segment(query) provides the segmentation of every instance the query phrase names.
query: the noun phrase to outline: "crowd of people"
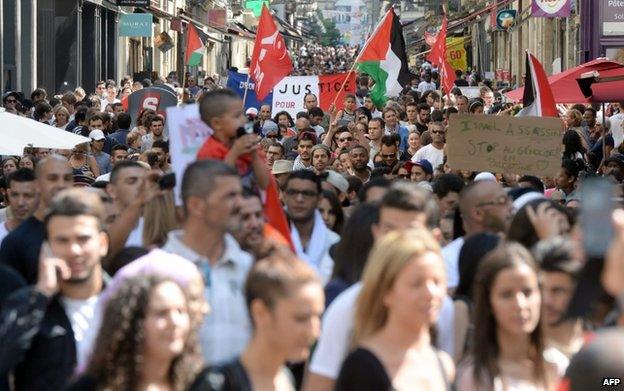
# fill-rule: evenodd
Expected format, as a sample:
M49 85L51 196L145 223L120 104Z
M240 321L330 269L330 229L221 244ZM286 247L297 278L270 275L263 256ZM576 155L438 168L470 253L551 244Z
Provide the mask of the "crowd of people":
M604 112L583 104L562 108L564 150L559 175L554 178L512 173L471 172L447 165L446 140L452 115L510 115L515 111L489 82L480 83L480 97L469 99L457 88L442 96L437 73L424 66L400 95L378 108L369 97L370 79L358 74L358 94L345 96L340 109L321 110L314 94L304 96L305 110L293 117L287 112L272 113L269 105L245 110L239 96L207 79L202 89L187 76L189 96L196 96L202 120L213 132L180 178L182 204L176 206L165 117L144 109L134 124L121 101L124 96L150 83L129 80L100 82L88 96L82 88L49 98L43 89L34 90L29 101L16 91L3 94L3 110L91 138L70 151L28 147L22 156L5 156L1 163L0 256L0 390L452 390L585 390L602 388L604 379L624 378L624 211L613 212L614 237L605 255L601 294L574 294L596 260L585 255L579 213L582 181L602 175L621 193L624 176L624 102L610 104ZM318 72L349 69L350 48L308 48L297 55L298 68ZM288 233L268 223L266 199L275 188L287 219ZM588 300L592 310L571 312L570 307L587 307ZM253 121L255 133L239 131ZM470 83L458 72L458 86Z

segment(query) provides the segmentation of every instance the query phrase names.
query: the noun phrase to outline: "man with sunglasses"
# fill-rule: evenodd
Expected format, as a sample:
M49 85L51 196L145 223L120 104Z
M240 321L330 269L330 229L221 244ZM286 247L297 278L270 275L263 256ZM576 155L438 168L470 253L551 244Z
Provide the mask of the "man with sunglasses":
M482 233L506 234L508 230L513 216L511 200L501 185L494 180L478 180L464 187L459 196L459 207L465 231L465 236L456 239L442 249L447 271L449 291L455 289L459 282L459 272L458 268L459 254L464 242L464 237Z
M322 187L320 177L310 170L299 170L291 173L287 179L283 193L283 199L290 222L291 238L299 258L304 260L316 270L324 285L328 282L333 270L334 263L329 253L330 247L340 240L340 236L327 228L317 207L321 197Z
M7 92L3 97L3 106L6 112L14 114L18 114L17 107L17 105L19 101L19 96L17 93L13 92Z
M432 142L429 144L419 149L412 158L413 163L424 159L430 162L435 169L442 164L443 165L446 129L442 122L433 122L429 124L429 131L432 137Z

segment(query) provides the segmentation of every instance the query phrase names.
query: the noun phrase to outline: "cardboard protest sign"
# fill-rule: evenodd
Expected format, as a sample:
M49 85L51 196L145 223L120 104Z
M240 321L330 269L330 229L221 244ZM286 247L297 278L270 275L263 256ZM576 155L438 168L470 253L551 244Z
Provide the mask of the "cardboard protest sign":
M169 137L171 164L176 177L176 186L174 190L175 194L176 205L182 205L181 190L181 186L183 174L187 166L196 160L197 153L204 142L212 133L212 129L201 120L199 112L199 106L195 104L176 107L171 107L167 108L167 116L169 124Z
M561 166L563 125L562 121L557 118L525 117L520 118L503 116L467 115L452 115L450 121L447 137L446 150L449 166L454 169L478 171L489 171L495 173L504 173L527 174L539 176L556 176Z
M338 74L314 76L298 76L286 77L273 88L272 112L274 114L280 111L286 111L294 118L297 113L304 110L304 98L307 93L312 93L316 95L319 107L324 111L328 111L331 104L335 99L337 108L342 110L343 106L344 95L349 94L355 94L356 87L355 72L350 74L344 73ZM339 89L345 81L345 77L347 80L342 90Z

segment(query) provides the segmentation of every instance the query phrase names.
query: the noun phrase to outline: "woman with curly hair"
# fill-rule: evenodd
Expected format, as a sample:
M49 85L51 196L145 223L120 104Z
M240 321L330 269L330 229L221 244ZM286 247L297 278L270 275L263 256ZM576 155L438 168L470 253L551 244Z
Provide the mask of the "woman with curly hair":
M125 281L107 303L100 331L93 354L85 372L69 389L73 391L80 390L114 390L118 391L151 390L185 390L196 374L201 362L195 333L191 328L192 324L185 293L176 282L167 278L152 275L132 278Z

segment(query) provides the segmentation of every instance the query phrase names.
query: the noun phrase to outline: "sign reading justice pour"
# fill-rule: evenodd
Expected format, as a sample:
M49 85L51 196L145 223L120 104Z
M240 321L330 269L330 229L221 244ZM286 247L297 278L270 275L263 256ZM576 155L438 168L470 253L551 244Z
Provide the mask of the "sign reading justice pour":
M479 115L452 115L450 121L447 137L446 152L448 156L448 163L451 168L476 171L488 171L496 173L504 173L527 174L539 176L556 176L561 166L563 124L561 120L556 118L491 116Z

